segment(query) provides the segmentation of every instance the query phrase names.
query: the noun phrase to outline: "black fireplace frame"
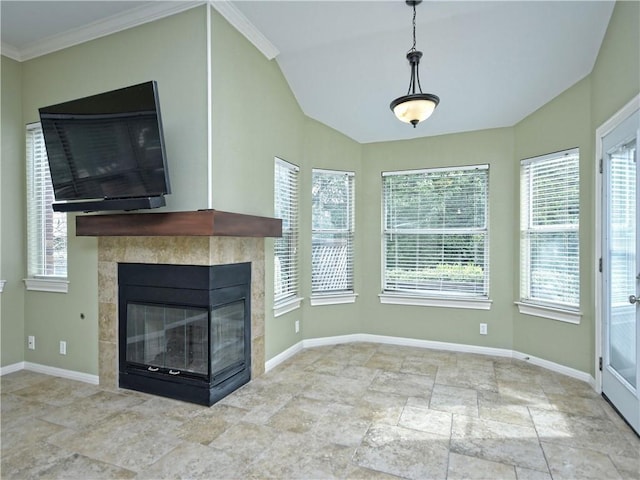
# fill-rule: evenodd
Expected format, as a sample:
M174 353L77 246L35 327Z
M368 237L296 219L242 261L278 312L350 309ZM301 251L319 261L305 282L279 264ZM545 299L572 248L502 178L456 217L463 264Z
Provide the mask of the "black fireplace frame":
M209 266L124 263L118 263L119 387L204 405L210 406L249 381L251 376L251 262ZM208 371L206 375L185 373L180 375L169 374L169 368L151 369L149 365L132 362L127 359L127 304L132 303L172 307L206 308L208 313L207 330L208 348L211 343L211 318L213 310L240 301L244 302L244 361L218 372L211 372L211 348L208 349Z

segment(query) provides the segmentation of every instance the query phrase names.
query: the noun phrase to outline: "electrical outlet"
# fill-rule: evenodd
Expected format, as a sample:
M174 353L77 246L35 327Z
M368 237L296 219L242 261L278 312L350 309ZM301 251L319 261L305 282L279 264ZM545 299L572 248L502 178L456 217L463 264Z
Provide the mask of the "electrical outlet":
M35 336L28 336L28 349L35 350Z
M296 320L295 323L295 333L299 333L300 327L299 320Z
M487 324L485 323L481 323L480 326L480 334L483 335L487 335Z
M67 346L66 341L60 341L59 346L59 353L62 355L66 355L67 352L66 351Z

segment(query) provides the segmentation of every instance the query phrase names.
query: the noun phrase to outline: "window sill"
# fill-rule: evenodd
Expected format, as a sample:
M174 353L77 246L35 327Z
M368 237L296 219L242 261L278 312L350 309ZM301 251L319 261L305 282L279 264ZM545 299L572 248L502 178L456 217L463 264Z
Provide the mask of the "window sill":
M483 310L490 310L492 302L492 300L486 298L442 297L433 297L413 295L384 293L379 295L380 303L385 304L407 305L416 306L426 306L452 308L457 308Z
M342 293L336 293L318 294L310 297L310 305L313 306L331 305L338 304L344 304L355 303L358 294L351 292L344 292Z
M556 307L547 306L523 302L514 302L518 305L519 313L534 316L560 321L575 324L580 324L581 322L582 312L574 310L569 310Z
M68 289L69 281L61 278L28 278L24 280L27 291L38 291L58 293L68 293Z
M303 298L301 297L297 297L285 300L275 305L273 310L274 312L274 317L278 317L285 314L297 309L300 308Z

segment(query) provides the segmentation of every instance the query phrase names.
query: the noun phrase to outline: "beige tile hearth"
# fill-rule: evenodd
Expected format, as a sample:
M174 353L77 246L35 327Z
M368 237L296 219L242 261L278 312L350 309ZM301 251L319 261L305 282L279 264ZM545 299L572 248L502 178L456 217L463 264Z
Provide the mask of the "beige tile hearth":
M558 479L640 479L640 440L597 394L577 381L516 360L362 343L307 349L208 408L135 392L90 385L21 370L1 377L1 477L6 480L36 478L63 479L161 478L222 479L492 479L541 480ZM464 369L472 369L478 359L479 384L474 387Z

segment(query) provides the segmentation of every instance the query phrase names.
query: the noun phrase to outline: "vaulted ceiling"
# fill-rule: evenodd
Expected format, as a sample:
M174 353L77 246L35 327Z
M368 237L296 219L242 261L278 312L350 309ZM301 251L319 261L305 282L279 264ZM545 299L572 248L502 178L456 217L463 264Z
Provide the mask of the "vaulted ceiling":
M414 138L513 125L589 74L593 67L615 3L611 1L425 1L417 6L417 49L424 53L420 70L423 92L439 95L441 102L433 116L416 128L398 121L389 109L389 101L408 92L409 66L405 56L412 43L412 11L403 0L369 1L329 1L323 0L289 1L262 0L258 1L216 1L211 3L269 57L275 57L304 113L362 143ZM0 4L2 53L18 60L29 58L189 8L203 2L151 1L17 1L2 0Z

